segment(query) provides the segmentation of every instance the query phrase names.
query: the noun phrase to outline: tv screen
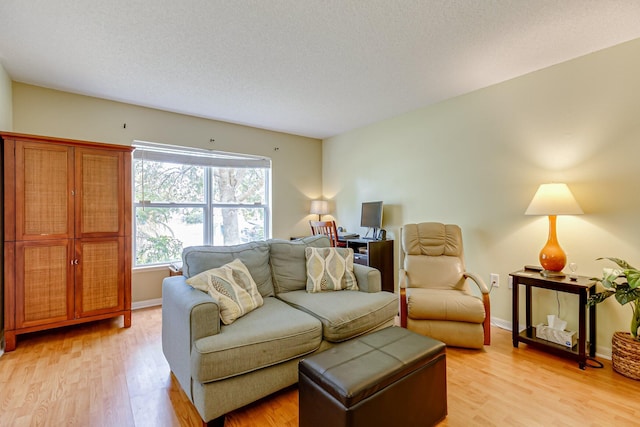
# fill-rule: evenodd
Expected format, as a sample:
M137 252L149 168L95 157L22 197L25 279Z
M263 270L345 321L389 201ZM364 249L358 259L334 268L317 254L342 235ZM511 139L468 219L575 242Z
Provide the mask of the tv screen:
M374 202L366 202L362 203L361 218L361 227L365 227L378 229L382 228L383 201L376 201Z

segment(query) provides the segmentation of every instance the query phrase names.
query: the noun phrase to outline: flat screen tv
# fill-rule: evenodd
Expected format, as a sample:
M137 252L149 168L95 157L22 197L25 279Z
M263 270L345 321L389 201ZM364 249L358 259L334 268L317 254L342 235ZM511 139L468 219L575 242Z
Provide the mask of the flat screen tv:
M375 201L373 202L363 202L361 212L361 227L365 227L373 229L373 238L377 238L378 230L381 229L382 225L383 205L383 201Z

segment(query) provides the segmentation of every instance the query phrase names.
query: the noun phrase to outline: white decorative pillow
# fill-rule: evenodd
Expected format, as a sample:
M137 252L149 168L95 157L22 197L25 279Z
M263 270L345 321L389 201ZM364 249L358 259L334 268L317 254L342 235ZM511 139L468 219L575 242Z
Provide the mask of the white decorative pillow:
M256 284L245 265L239 259L235 260L221 267L208 270L186 280L188 284L195 288L208 293L217 300L220 310L220 318L225 325L229 325L238 318L263 305L263 299L257 288Z
M307 272L307 277L306 290L311 293L318 292L340 290L358 290L357 284L353 270L353 264L354 254L352 248L324 248L306 247L305 253Z

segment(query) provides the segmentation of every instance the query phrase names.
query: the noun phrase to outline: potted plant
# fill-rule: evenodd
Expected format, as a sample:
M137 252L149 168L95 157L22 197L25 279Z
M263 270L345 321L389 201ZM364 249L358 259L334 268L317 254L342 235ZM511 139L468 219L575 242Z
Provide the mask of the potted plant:
M640 340L638 336L638 330L640 326L640 270L633 267L623 260L616 258L609 257L597 259L607 259L618 265L619 269L609 268L603 269L603 277L591 279L603 284L604 291L592 295L588 300L587 305L591 306L599 303L612 296L623 306L628 304L631 308L632 314L629 332L615 332L612 339L612 361L613 369L626 376L636 379L640 379Z

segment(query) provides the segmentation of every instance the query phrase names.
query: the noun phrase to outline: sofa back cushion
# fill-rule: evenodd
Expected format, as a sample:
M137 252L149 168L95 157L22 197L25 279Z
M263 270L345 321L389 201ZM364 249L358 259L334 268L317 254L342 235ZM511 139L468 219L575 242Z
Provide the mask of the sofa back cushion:
M265 297L274 295L274 291L272 279L271 270L269 263L269 244L265 241L256 241L243 244L228 246L193 246L185 248L182 253L183 265L183 274L187 279L200 273L214 268L218 268L229 263L235 259L240 259L247 268L256 284L261 295Z
M274 239L268 241L270 248L270 260L273 279L273 284L276 294L305 289L307 280L305 249L307 247L315 247L322 248L331 246L329 238L324 235L316 235L293 241Z

